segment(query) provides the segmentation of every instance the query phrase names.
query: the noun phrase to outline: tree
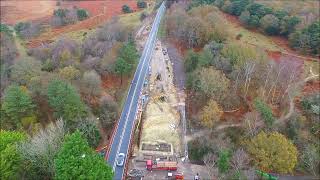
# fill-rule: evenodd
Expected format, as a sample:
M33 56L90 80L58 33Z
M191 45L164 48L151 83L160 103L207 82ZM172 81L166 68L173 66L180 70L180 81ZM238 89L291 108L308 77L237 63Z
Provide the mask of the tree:
M127 5L123 5L122 8L122 12L125 13L131 13L132 11L132 9Z
M22 143L18 147L20 153L21 153L23 160L31 164L31 170L35 174L37 178L44 179L49 178L53 178L55 173L54 164L54 159L62 145L66 131L64 123L62 119L61 119L56 122L51 123L44 129L39 130L39 132L33 136L30 140Z
M289 36L289 44L292 48L296 49L305 53L308 53L316 55L316 54L320 54L320 21L318 21L313 23L307 27L301 30L296 31Z
M283 36L288 36L290 34L295 31L296 27L300 22L301 21L298 17L294 16L286 16L281 20L280 27L280 34L285 35Z
M78 127L77 129L81 132L83 137L85 137L90 147L95 148L97 147L100 142L101 138L101 136L99 130L95 121L95 118L89 118L87 119L82 120L78 123Z
M303 165L306 171L310 172L312 175L316 176L320 174L319 170L320 162L319 152L319 148L318 148L314 145L308 145L308 146L304 148L302 153L301 158Z
M260 19L260 23L261 27L264 31L266 33L269 35L275 35L279 33L280 28L280 24L279 19L275 16L271 14L268 14L266 15Z
M77 14L78 20L82 21L83 20L87 19L89 16L88 12L84 9L77 9Z
M247 151L251 156L256 166L260 168L264 171L269 171L281 173L289 173L293 171L295 166L297 163L297 157L298 153L297 149L292 142L291 142L283 135L277 132L268 133L262 132L247 142Z
M66 67L65 67L59 70L59 76L63 79L70 81L79 79L80 77L80 71L74 67L72 66L68 66Z
M138 0L137 3L137 7L140 8L146 8L147 7L147 3L146 2L142 0Z
M209 100L208 104L204 107L200 113L200 116L201 122L204 126L209 128L213 128L218 121L219 123L221 116L222 118L223 112L221 108L217 102L211 99L212 100Z
M192 72L198 67L199 59L199 55L195 52L193 50L189 50L187 53L185 61L185 66L186 72Z
M113 175L112 168L106 163L104 159L94 152L89 146L86 140L82 138L81 133L77 131L70 135L67 135L63 144L60 150L55 159L55 179L59 180L68 179L112 179Z
M111 130L112 126L116 120L118 116L118 107L116 102L115 102L111 99L105 96L103 96L100 101L100 105L98 109L96 110L95 114L98 116L101 127L105 129L106 130Z
M0 179L19 179L18 175L20 170L23 169L21 165L22 161L21 157L18 151L17 150L17 143L18 143L26 139L26 137L24 133L13 131L9 131L1 130L0 133L0 160L1 158L0 165Z
M249 158L248 154L242 149L237 149L234 153L231 159L231 165L236 172L239 172L248 166L250 161Z
M247 8L247 9L250 13L250 15L255 15L259 17L259 19L268 14L272 14L273 10L269 7L267 7L261 4L257 3L251 3Z
M88 71L84 73L82 81L83 91L90 96L96 96L100 95L101 91L101 80L100 75L95 72L97 71L91 70L93 71Z
M221 150L219 153L218 157L217 164L219 171L219 173L225 173L229 170L230 166L230 154L229 150Z
M12 79L17 83L21 85L27 85L33 77L40 76L41 72L41 62L38 61L30 58L26 59L22 59L18 61L12 66L12 70L11 75Z
M271 109L266 103L259 99L256 99L254 103L256 109L261 115L261 116L268 127L271 127L273 124L275 120L275 117L274 119L272 111Z
M146 17L147 19L148 15L146 12L142 12L140 16L140 21L142 22Z
M123 59L124 58L118 57L120 58L117 58L114 69L115 73L120 75L121 79L120 83L122 86L123 76L124 75L126 75L130 73L132 69L132 67L128 62Z
M39 35L40 31L41 31L41 27L39 23L25 22L20 22L16 24L14 28L16 32L20 37L28 39L36 36Z
M121 58L123 58L128 64L133 65L137 63L138 55L138 53L136 49L135 44L131 41L121 47L119 51L118 57Z
M249 11L243 11L240 16L239 18L240 22L244 24L247 28L257 28L259 25L259 20L260 20L258 16L254 15L250 15Z
M190 77L189 75L189 86L191 86L191 88L195 90L199 90L207 96L209 97L213 97L214 99L221 100L223 99L229 87L230 83L230 81L225 75L222 71L217 70L213 68L200 68L194 72Z
M31 97L29 96L27 92L20 87L15 85L11 85L6 89L2 106L1 108L4 113L5 117L1 117L4 119L4 124L8 124L9 126L14 128L19 127L21 126L21 122L22 118L27 117L33 115L34 110L35 106L32 101Z
M249 21L248 26L252 28L256 28L260 26L260 20L258 16L256 15L251 15Z
M80 96L73 86L67 83L60 80L55 80L51 81L48 87L48 99L49 105L53 108L55 117L58 118L63 118L66 122L69 128L72 127L73 123L77 121L79 118L83 118L87 115L87 111L85 106L81 100Z

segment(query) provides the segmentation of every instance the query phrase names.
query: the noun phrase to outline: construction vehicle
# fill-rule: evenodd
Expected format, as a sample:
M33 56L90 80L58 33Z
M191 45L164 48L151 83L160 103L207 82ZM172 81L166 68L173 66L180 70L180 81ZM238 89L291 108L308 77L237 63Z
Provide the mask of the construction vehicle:
M177 169L177 162L173 161L157 161L147 160L146 165L147 170L151 171L154 170L159 170L176 171Z

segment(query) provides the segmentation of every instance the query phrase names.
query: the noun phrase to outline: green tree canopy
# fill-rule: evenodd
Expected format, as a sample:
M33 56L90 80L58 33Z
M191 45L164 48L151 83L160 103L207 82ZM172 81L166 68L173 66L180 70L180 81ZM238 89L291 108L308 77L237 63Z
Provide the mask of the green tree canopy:
M254 103L256 109L261 115L263 119L268 127L271 127L274 121L275 121L275 117L274 119L272 111L271 109L266 103L259 99L256 99Z
M292 142L291 142L283 135L277 132L267 133L261 132L247 143L247 149L249 154L251 155L256 166L262 169L261 170L269 172L269 171L281 173L288 173L293 171L295 166L297 163L297 159L298 153L297 149Z
M132 9L127 5L123 5L122 8L122 12L127 13L131 13L132 11Z
M275 16L271 14L269 14L265 15L262 19L261 17L260 22L261 27L265 32L266 33L269 35L275 35L279 33L280 27L280 23L279 19Z
M132 66L126 61L122 58L120 57L118 58L117 58L114 69L115 73L120 75L121 77L121 83L122 85L122 81L123 75L131 74L130 73L132 69Z
M223 72L210 67L208 68L200 68L195 71L189 75L188 80L188 86L192 88L194 90L198 90L202 92L209 97L213 97L213 98L218 100L222 100L226 93L228 89L230 84L230 80L227 78Z
M72 122L73 123L78 120L77 119L85 117L87 114L86 108L84 104L81 100L80 96L76 90L73 86L63 81L59 80L55 80L51 81L48 87L48 97L49 105L53 108L56 118L60 118L61 117L67 122L68 126L73 125Z
M72 134L67 136L55 160L55 171L56 169L55 179L59 180L72 179L102 179L111 180L113 177L113 173L111 168L106 164L105 160L93 151L89 146L86 140L82 137L80 132L78 130Z
M20 155L17 149L17 147L16 143L23 141L26 137L24 133L13 131L9 131L1 130L0 133L0 160L1 158L0 165L0 179L18 179L18 174L21 167L22 160Z
M1 118L3 123L13 128L20 127L22 118L30 116L33 114L35 105L33 103L31 98L27 92L26 93L26 89L22 89L21 87L15 85L11 85L6 89L1 109L3 113L3 115Z
M220 173L225 173L229 170L230 166L230 152L227 150L221 150L219 153L218 159L217 162L218 168Z

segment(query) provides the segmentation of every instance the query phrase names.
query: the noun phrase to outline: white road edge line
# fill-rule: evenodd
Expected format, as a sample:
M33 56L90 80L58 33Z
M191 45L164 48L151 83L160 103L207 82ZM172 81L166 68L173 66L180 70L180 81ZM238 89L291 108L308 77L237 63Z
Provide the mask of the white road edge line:
M122 144L123 138L126 128L125 128L128 122L128 120L130 113L133 101L134 98L131 98L131 100L129 108L126 114L125 113L126 117L125 123L124 125L120 139L120 143L119 141L117 151L116 153L116 156L119 154L120 149ZM148 45L147 48L144 59L143 60L141 70L139 73L137 83L135 87L134 91L132 95L133 97L135 94L137 89L138 83L140 80L141 75L145 62L145 61L148 56L147 56L150 49L150 45ZM150 39L147 44L152 44L152 40L155 33L152 32L152 30L154 31L155 29L152 29L151 31L151 35ZM160 12L156 17L155 22L157 25L157 22L160 16L159 17ZM116 157L113 164L113 170L115 170L116 162ZM127 157L127 154L124 156ZM151 27L154 28L155 26ZM160 11L162 10L161 8ZM131 86L130 87L131 89Z

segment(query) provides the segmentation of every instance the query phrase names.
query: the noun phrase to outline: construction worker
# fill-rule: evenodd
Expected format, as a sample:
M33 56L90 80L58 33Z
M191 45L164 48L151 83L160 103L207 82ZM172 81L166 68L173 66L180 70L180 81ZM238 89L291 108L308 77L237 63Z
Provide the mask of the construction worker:
M199 178L199 174L198 173L194 176L194 180L201 180Z

